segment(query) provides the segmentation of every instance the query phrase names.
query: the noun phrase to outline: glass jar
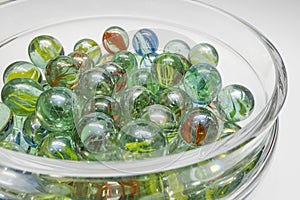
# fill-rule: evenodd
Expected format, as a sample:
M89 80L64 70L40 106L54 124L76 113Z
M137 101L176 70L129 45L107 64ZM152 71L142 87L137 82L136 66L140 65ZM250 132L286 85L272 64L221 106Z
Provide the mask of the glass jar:
M233 82L245 85L253 92L256 104L252 116L240 124L243 128L234 134L219 141L188 151L162 157L135 161L91 162L58 160L35 156L0 148L0 199L7 199L223 199L242 199L248 196L258 183L266 169L274 150L278 133L278 114L284 103L287 93L287 78L284 64L278 52L271 42L250 24L230 14L196 0L155 0L142 2L137 0L120 1L116 0L107 1L97 0L75 1L68 0L60 1L22 0L24 1L6 1L0 4L1 27L0 38L0 70L2 75L5 67L15 60L28 60L27 49L29 41L37 35L46 34L54 35L63 43L66 52L71 52L75 42L82 38L88 37L100 42L104 29L115 24L127 30L130 37L140 28L150 28L156 31L159 36L160 47L164 46L170 39L181 39L192 45L204 41L214 45L220 51L220 71L225 86Z

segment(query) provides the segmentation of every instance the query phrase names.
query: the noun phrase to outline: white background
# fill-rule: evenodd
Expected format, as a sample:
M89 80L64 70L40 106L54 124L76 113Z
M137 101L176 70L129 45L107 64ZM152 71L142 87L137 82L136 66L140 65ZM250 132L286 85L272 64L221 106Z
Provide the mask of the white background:
M300 91L300 7L300 1L296 0L202 0L207 3L223 9L247 21L263 33L277 48L281 55L288 71L289 86L288 97L286 102L280 114L280 126L278 142L276 148L275 154L270 167L266 175L252 197L255 200L279 200L300 199L298 194L300 191L300 168L299 164L300 154L300 130L299 132L300 123L299 119L300 113L299 105ZM5 1L0 0L0 3Z
M300 22L300 1L296 0L203 0L203 2L213 5L229 12L247 21L259 30L273 43L280 53L286 66L288 74L288 85L289 83L288 97L282 110L279 116L280 121L279 136L274 156L269 169L263 180L258 187L252 197L255 200L279 200L300 199L299 195L300 189L300 130L300 111L299 107L300 101Z

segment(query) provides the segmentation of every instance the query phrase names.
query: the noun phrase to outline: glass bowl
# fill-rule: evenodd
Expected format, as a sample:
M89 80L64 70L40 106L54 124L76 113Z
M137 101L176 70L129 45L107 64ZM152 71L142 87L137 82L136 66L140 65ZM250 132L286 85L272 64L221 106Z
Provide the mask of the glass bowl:
M128 31L130 38L136 30L146 27L155 30L159 37L159 49L172 39L181 39L187 42L190 46L200 42L208 42L218 49L220 59L218 68L222 76L224 86L233 83L243 84L252 91L255 97L255 108L251 116L240 124L243 128L234 134L219 141L188 151L156 158L132 161L90 162L58 160L35 156L0 148L0 199L224 199L242 199L247 197L255 187L264 173L272 155L278 133L278 114L284 103L287 92L287 79L284 64L278 52L271 42L251 25L244 21L226 12L196 0L164 0L140 1L136 0L118 1L87 0L82 2L69 0L59 1L25 0L21 1L6 1L0 5L1 26L0 39L0 69L2 75L7 65L18 60L29 60L27 52L28 43L36 36L44 34L53 35L62 42L66 53L71 52L75 42L82 38L89 37L100 43L103 32L106 28L115 25L122 27Z

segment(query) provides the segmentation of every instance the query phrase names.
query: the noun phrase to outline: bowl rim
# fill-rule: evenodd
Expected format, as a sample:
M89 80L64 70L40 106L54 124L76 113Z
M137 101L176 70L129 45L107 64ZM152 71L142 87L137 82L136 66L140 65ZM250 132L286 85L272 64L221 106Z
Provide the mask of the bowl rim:
M121 161L101 162L58 160L35 156L0 148L0 163L10 168L24 171L28 171L39 174L52 174L56 176L89 177L117 177L139 175L158 172L180 168L197 163L220 154L233 148L230 144L238 144L260 134L264 130L268 128L275 122L287 96L287 72L283 61L278 51L270 41L252 25L240 18L226 11L198 0L183 0L186 2L192 3L198 6L202 6L212 10L218 12L227 17L238 22L242 26L246 28L254 34L266 48L273 61L275 73L275 85L271 96L262 111L248 124L235 134L235 138L230 136L223 140L206 145L200 148L180 153L157 158L153 158L144 160L139 160L127 162ZM11 41L15 36L9 38L0 42L0 49L2 42ZM5 6L12 2L18 3L18 1L8 0L7 3L0 6ZM204 156L199 159L199 153ZM21 2L25 2L30 0L19 1ZM252 131L256 134L251 134Z

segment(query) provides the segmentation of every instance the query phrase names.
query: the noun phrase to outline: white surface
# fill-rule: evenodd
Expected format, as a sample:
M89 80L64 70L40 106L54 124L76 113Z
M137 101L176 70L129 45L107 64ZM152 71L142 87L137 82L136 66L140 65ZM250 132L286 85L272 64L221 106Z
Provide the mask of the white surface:
M286 66L288 74L288 80L289 88L287 100L279 116L280 121L279 136L275 153L270 167L263 180L258 187L252 197L255 200L262 200L266 199L274 200L299 199L299 183L300 177L299 158L300 134L297 129L299 126L299 118L296 112L300 112L299 106L300 68L299 62L300 28L300 1L294 0L240 0L203 0L203 2L213 5L229 12L247 21L259 30L273 43L280 53Z

